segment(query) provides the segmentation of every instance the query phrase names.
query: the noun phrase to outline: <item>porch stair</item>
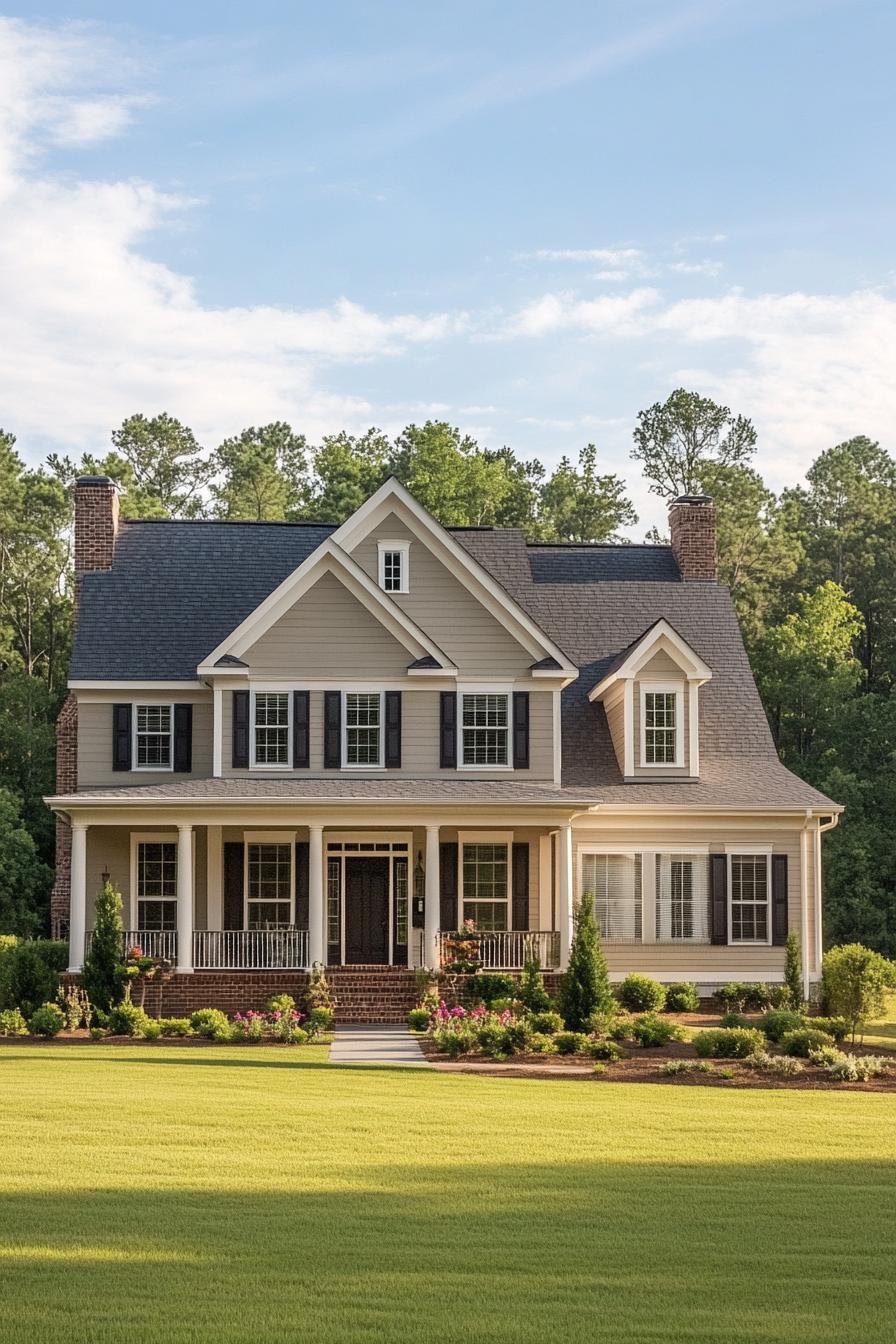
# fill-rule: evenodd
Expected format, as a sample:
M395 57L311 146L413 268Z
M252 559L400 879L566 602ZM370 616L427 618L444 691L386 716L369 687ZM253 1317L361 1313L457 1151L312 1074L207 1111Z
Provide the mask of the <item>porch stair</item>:
M327 966L326 975L336 1001L335 1020L337 1024L358 1023L405 1023L408 1011L418 1003L419 993L415 973L403 967L376 965Z

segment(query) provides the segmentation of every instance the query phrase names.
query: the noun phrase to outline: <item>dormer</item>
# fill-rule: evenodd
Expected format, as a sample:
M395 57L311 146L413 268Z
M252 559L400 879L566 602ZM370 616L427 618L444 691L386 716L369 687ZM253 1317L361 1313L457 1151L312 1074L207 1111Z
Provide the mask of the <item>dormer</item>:
M699 778L699 688L713 677L711 669L667 621L661 618L616 658L600 682L589 693L589 701L602 703L620 770L627 781Z

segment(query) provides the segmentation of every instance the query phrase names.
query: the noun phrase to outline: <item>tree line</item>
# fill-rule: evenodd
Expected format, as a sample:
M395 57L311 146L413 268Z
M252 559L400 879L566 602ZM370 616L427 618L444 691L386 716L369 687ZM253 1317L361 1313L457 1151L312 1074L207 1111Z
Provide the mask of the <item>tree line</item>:
M64 696L72 623L71 531L73 482L81 474L108 474L120 484L123 517L342 522L390 475L396 476L443 524L519 527L531 541L605 542L638 522L621 476L601 471L594 443L547 472L539 460L522 460L510 447L488 448L444 421L409 425L393 439L374 427L357 436L341 430L314 443L282 421L246 429L212 449L199 444L191 430L171 416L137 414L114 431L106 455L87 454L79 461L52 453L40 468L29 469L16 451L14 434L0 430L0 932L37 933L46 927L53 858L53 821L40 799L54 787L54 718ZM848 807L842 822L826 841L828 942L859 940L891 957L896 954L896 722L896 463L885 448L860 435L821 451L801 483L775 494L753 465L758 435L750 419L682 388L636 415L631 454L655 494L668 500L684 493L708 493L716 500L720 577L729 586L778 750L791 769ZM645 540L665 540L655 528Z

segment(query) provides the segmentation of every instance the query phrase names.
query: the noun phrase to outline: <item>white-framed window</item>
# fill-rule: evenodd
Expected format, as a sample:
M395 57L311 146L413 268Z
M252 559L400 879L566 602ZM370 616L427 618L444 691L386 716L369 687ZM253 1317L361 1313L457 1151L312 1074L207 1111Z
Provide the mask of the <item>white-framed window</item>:
M246 927L251 930L289 927L293 922L294 854L295 850L294 837L285 838L283 833L246 835L244 887L246 898Z
M585 851L580 853L580 892L592 898L595 916L600 929L602 940L606 942L639 942L642 936L642 857L640 853L628 852Z
M656 854L656 941L662 943L709 943L708 853L675 853Z
M268 768L275 767L286 768L290 764L291 696L289 692L258 692L252 693L253 719L253 766Z
M729 943L747 943L770 944L771 937L771 851L741 848L727 851L728 865L729 917Z
M138 770L171 770L173 753L173 709L171 704L135 704L133 719L133 767Z
M136 881L136 929L148 931L176 931L177 924L177 840L159 839L137 840L135 859Z
M460 696L460 712L458 716L458 759L462 768L512 768L510 756L510 696L508 692L478 691L463 691Z
M383 693L378 691L345 692L343 696L343 766L347 768L381 768L383 764Z
M386 592L397 593L409 593L409 551L410 543L406 541L384 541L378 541L378 579L380 587Z
M640 689L641 765L645 767L657 767L678 768L684 765L683 741L684 736L683 687L675 683L642 683Z
M512 837L506 833L474 833L468 836L459 835L460 871L459 875L460 921L473 920L478 931L507 931L510 927L510 846Z

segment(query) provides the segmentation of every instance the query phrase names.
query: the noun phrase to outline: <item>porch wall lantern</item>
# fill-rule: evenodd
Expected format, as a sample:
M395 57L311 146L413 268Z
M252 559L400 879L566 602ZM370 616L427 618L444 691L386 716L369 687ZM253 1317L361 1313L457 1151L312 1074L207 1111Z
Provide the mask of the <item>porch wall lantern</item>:
M412 927L417 928L423 928L425 924L425 871L422 851L418 851L417 859L413 875L413 894Z

